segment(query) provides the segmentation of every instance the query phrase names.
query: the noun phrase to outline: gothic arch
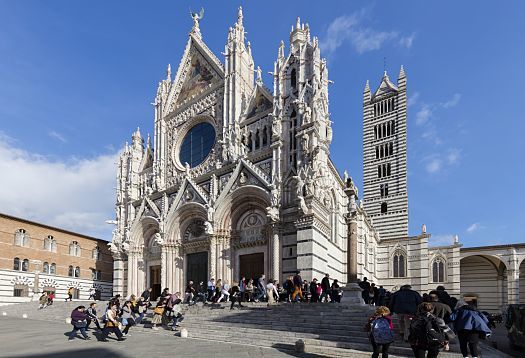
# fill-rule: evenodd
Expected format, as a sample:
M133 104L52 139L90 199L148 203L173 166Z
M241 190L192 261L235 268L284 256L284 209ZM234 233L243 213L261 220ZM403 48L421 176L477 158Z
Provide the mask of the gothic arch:
M431 282L436 283L440 283L447 282L447 260L443 254L437 252L429 262L429 270Z
M157 232L159 232L159 224L158 220L150 216L146 216L135 222L131 229L130 234L130 240L129 244L131 249L138 250L142 250L143 246L148 243L146 241L153 235Z
M184 231L193 219L199 219L206 220L207 216L206 208L203 204L195 202L189 202L180 206L176 210L169 214L166 220L165 232L166 234L164 239L168 242L174 242L181 241L183 238Z

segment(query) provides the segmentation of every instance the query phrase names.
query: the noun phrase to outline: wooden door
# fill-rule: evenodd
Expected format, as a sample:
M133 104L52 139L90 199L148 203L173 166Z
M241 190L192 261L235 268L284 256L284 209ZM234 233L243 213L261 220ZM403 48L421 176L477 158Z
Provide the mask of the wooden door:
M240 264L240 272L239 270L240 275L239 279L244 275L248 281L251 277L255 282L264 272L264 253L256 253L254 254L241 255L239 258Z

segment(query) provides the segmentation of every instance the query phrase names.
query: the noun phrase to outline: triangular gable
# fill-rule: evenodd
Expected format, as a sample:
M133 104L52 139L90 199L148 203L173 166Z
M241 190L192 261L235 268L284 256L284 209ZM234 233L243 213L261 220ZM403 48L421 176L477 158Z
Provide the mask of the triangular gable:
M256 185L261 187L268 191L271 185L270 178L263 172L253 164L244 159L240 159L238 164L221 193L215 202L215 207L230 193L239 187L245 185Z
M208 199L201 188L186 177L182 183L178 192L170 207L169 211L172 212L176 210L181 206L187 203L192 202L197 203L203 205L207 205Z
M222 64L202 41L191 34L187 44L171 90L167 100L170 105L169 113L173 110L173 106L200 94L208 87L223 80L224 76L224 70Z
M273 99L270 93L263 87L258 84L257 83L250 97L249 104L246 109L245 113L243 117L246 118L250 118L262 113L267 112L273 109Z
M146 147L146 149L140 165L139 168L139 172L141 172L153 166L153 155L152 151L150 147Z
M375 96L383 95L392 92L397 92L398 90L397 86L394 85L390 80L388 76L385 72L380 85L378 89L376 91L374 95Z

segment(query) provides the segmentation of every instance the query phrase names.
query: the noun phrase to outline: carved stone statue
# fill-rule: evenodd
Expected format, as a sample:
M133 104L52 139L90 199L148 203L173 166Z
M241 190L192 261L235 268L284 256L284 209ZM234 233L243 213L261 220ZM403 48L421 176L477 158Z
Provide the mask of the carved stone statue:
M208 221L213 222L214 218L214 214L215 210L213 206L213 205L208 204L206 205L207 213L207 219Z
M240 173L239 182L242 186L243 185L247 183L247 177L245 173L243 172Z
M164 243L164 239L163 239L161 234L159 233L155 233L154 238L154 242L158 245L163 245Z
M190 15L194 23L192 31L193 30L198 30L199 28L199 22L204 16L204 10L205 9L201 8L200 13L192 12L190 8Z
M311 119L312 112L311 108L307 105L305 105L303 117L303 124L307 124L310 123Z
M423 224L422 227L422 233L425 234L426 234L427 230L426 224Z
M266 208L268 217L271 221L275 222L279 221L279 211L278 207L272 206Z
M204 230L206 234L210 234L209 235L214 233L213 224L209 221L204 221Z

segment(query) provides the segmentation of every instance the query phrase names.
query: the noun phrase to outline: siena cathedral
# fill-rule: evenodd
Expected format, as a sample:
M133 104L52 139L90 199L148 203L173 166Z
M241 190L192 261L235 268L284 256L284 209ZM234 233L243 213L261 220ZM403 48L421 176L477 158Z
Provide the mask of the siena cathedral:
M174 78L169 65L165 78L159 83L154 102L154 137L144 140L138 128L133 134L131 144L126 144L118 163L116 226L110 246L114 259L114 293L137 294L151 286L155 298L164 287L181 291L190 279L197 283L212 278L232 283L242 276L256 278L262 274L280 281L299 270L303 279L322 278L327 273L344 284L366 277L371 281L393 290L406 283L423 292L443 283L451 294L460 295L460 245L457 239L450 246L429 247L425 225L417 236L408 236L406 75L402 66L396 84L385 73L376 91L372 91L367 81L364 91L364 182L362 199L348 174L340 175L330 157L332 131L329 107L329 80L326 60L322 58L317 37L311 36L309 26L298 19L290 34L288 47L281 41L273 68L273 90L264 86L260 68L253 63L251 43L246 41L241 8L236 23L229 29L222 61L213 54L204 42L199 26L202 15L192 14L193 24L181 62Z

